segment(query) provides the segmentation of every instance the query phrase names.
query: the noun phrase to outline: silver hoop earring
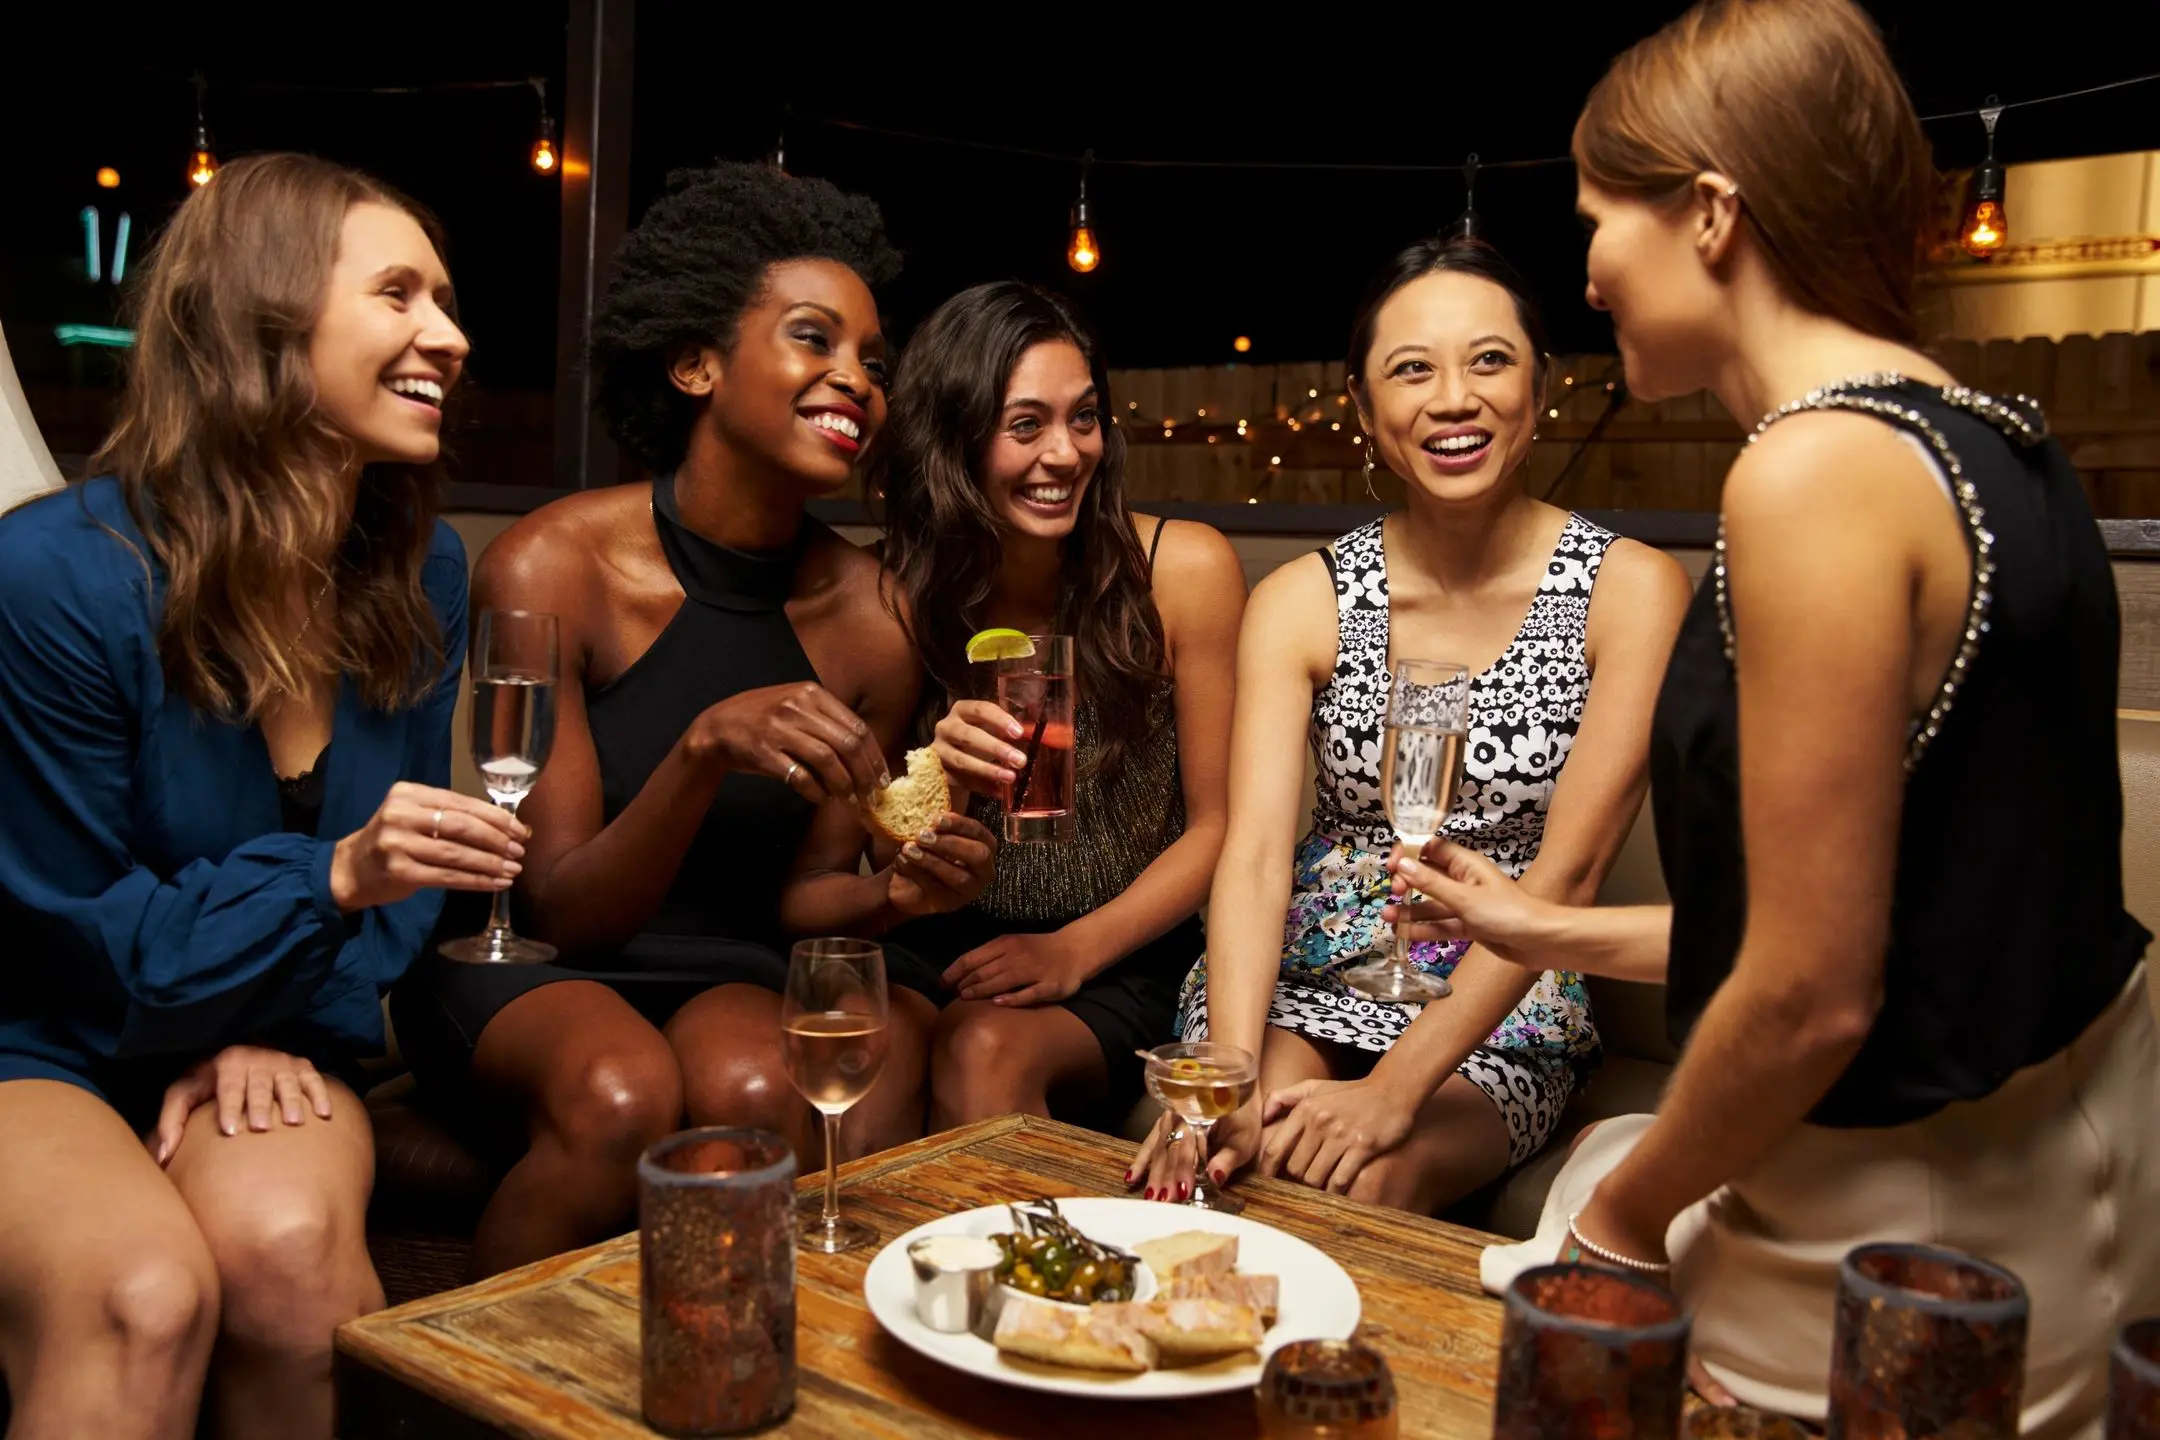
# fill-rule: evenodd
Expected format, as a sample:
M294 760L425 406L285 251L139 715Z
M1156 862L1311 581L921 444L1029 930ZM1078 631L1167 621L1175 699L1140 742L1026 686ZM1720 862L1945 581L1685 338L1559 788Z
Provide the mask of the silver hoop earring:
M1368 439L1365 448L1365 457L1363 467L1364 484L1369 496L1376 504L1379 500L1373 482L1375 463L1375 454L1373 443Z

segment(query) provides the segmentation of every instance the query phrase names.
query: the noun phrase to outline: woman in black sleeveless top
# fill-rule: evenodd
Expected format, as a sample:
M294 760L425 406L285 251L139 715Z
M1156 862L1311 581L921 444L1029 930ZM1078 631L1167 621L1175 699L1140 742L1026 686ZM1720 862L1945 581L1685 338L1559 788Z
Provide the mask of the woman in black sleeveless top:
M991 668L965 662L968 637L991 627L1073 635L1076 673L1076 833L1070 842L1004 844L993 884L965 910L912 924L899 937L925 959L944 1009L933 1043L932 1124L943 1127L1016 1110L1097 1118L1139 1092L1138 1049L1171 1041L1177 986L1203 948L1198 916L1225 832L1233 665L1245 587L1234 551L1217 531L1133 514L1124 502L1123 450L1097 345L1066 301L1015 281L978 286L948 300L913 336L894 389L890 463L877 473L889 508L885 557L894 596L930 676L921 724L977 819L1002 825L999 797L1015 777L1027 738L993 701Z
M1967 391L1913 346L1914 247L1932 182L1925 140L1870 21L1846 0L1715 0L1625 55L1593 94L1575 135L1592 302L1612 311L1632 391L1649 400L1709 385L1732 414L1762 417L1725 486L1720 543L1674 652L1654 726L1652 786L1672 908L1570 912L1523 897L1475 857L1448 851L1400 867L1450 933L1475 933L1523 962L1667 981L1672 1032L1686 1049L1658 1114L1597 1126L1556 1181L1536 1240L1487 1252L1488 1284L1555 1255L1666 1273L1690 1305L1700 1388L1815 1421L1824 1418L1837 1264L1852 1245L1926 1241L1981 1255L2020 1275L2032 1301L2022 1432L2064 1436L2098 1426L2111 1330L2160 1306L2160 1053L2140 961L2150 935L2123 910L2115 721L2118 621L2111 569L2078 480L2033 403Z
M802 514L805 499L843 486L883 420L885 347L867 284L895 268L872 204L762 166L723 166L685 178L626 239L593 332L600 407L618 441L657 479L555 501L492 544L477 567L472 606L545 610L561 615L566 677L553 756L521 815L534 827L518 889L524 929L560 947L557 963L506 968L435 962L401 988L393 1015L424 1083L472 1092L522 1120L527 1145L481 1220L474 1265L483 1274L598 1239L631 1219L636 1155L653 1139L688 1123L756 1124L789 1135L808 1167L820 1153L811 1111L794 1094L780 1061L779 1009L790 935L878 935L905 917L959 907L990 877L990 834L959 815L867 876L858 872L865 841L856 806L902 747L921 683L904 635L879 601L877 561ZM930 1002L903 986L914 970L896 953L888 1064L878 1084L849 1116L845 1144L857 1154L919 1135Z

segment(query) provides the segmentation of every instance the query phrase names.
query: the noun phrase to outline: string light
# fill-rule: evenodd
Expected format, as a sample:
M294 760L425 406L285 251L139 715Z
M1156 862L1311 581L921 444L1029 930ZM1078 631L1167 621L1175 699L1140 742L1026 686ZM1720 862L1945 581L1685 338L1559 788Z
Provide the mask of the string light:
M791 105L783 104L776 130L776 138L773 148L768 157L768 164L776 171L786 175L786 124L792 113Z
M109 166L98 168L95 176L96 182L100 188L109 189L116 189L121 183L120 174L116 168Z
M539 107L538 133L529 153L530 166L537 174L548 175L558 171L560 160L555 141L555 123L548 107L544 77L533 77L531 82L538 97Z
M218 160L211 149L205 119L204 106L207 84L205 77L199 71L194 78L196 97L196 121L193 152L187 174L188 181L194 188L200 188L211 182L219 167Z
M1479 157L1474 151L1467 155L1462 168L1462 174L1465 191L1464 209L1454 225L1455 233L1465 239L1478 239L1479 218L1475 209L1474 196L1475 181L1479 168Z
M2007 238L2007 219L2004 205L2005 191L2005 174L1993 151L1996 127L2004 108L1997 96L1990 95L1984 108L1979 112L1987 137L1987 155L1974 174L1960 241L1965 252L1976 259L1988 259L2002 248Z
M1248 353L1252 348L1252 342L1249 336L1239 335L1233 340L1233 349L1238 353Z
M1094 162L1094 152L1090 149L1083 154L1078 197L1072 212L1070 237L1067 255L1068 264L1074 271L1085 274L1094 271L1100 263L1100 250L1091 225L1087 194L1088 172Z

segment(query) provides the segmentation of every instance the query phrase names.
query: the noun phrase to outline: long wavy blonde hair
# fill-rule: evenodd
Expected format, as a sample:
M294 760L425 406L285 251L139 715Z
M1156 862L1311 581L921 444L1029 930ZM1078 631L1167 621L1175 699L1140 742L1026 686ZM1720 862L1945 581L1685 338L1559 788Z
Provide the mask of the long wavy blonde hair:
M306 155L270 154L234 161L186 200L144 264L132 305L136 344L116 424L88 473L113 473L166 581L158 645L166 683L203 711L241 722L254 720L278 691L299 694L313 681L342 672L374 708L389 710L416 702L440 667L445 640L420 582L441 495L440 466L366 465L350 513L345 502L354 446L319 413L308 350L338 252L345 213L357 203L383 203L413 216L441 252L440 228L417 204L360 172ZM335 624L322 627L321 641L294 653L294 584L312 599L326 584L336 590Z

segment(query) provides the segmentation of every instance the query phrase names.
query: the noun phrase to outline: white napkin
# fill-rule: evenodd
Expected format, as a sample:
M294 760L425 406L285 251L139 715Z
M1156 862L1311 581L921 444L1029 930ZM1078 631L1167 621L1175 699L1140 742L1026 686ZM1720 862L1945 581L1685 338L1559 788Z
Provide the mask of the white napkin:
M1489 1293L1499 1295L1525 1269L1557 1261L1565 1239L1569 1217L1585 1207L1599 1182L1628 1154L1656 1117L1639 1113L1606 1120L1581 1141L1551 1185L1535 1234L1528 1241L1486 1247L1480 1258L1481 1286Z

